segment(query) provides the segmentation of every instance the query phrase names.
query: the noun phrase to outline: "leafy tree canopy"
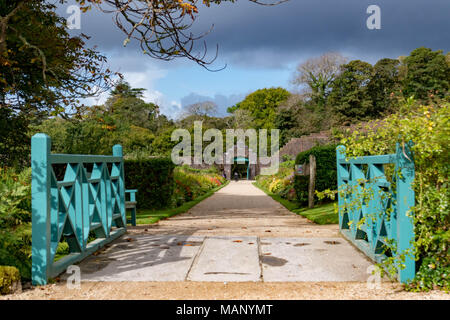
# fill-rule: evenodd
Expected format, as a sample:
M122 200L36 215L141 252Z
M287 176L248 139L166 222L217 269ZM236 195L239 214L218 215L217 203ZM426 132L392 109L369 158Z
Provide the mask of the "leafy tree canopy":
M127 82L122 80L117 84L116 85L112 91L111 89L111 98L118 96L118 97L133 98L143 98L144 92L147 89L141 88L132 88Z
M406 57L404 61L407 71L404 81L404 93L406 97L413 96L417 99L422 100L429 100L431 95L435 95L441 98L444 98L450 87L450 65L448 59L448 52L446 57L441 50L433 51L428 48L420 47L411 52L410 56Z
M248 95L245 99L234 106L228 109L228 112L236 112L236 110L245 110L249 112L246 117L250 116L253 120L253 128L258 129L275 129L275 124L276 111L279 105L287 99L291 95L288 91L279 87L277 88L266 88L258 90Z
M399 60L386 58L378 61L373 68L373 73L368 88L373 104L373 109L372 116L378 116L387 111L394 111L393 108L395 107L396 101L395 97L399 95L401 89L399 72L400 62Z
M340 75L335 79L330 97L330 103L336 111L340 113L344 117L356 119L362 119L370 113L372 108L372 101L371 101L368 89L368 85L371 79L373 68L371 64L359 60L355 60L342 66Z
M96 113L99 117L111 118L116 122L129 124L150 129L154 129L154 125L153 121L159 116L159 107L153 103L148 103L143 100L143 96L145 89L141 88L131 88L127 82L122 81L112 90L110 96L102 107L100 107L101 111Z
M346 62L346 59L339 53L330 52L318 57L311 58L299 65L298 66L294 74L293 83L302 87L306 94L312 101L315 106L323 108L326 104L327 98L331 90L331 86L335 78L340 72L340 66Z
M84 41L88 36L70 36L67 30L66 21L54 12L56 6L43 1L12 0L0 2L0 103L4 106L34 118L38 113L53 111L57 113L64 113L70 109L77 112L80 105L79 99L94 95L110 88L113 73L105 67L106 58L93 49L86 48Z

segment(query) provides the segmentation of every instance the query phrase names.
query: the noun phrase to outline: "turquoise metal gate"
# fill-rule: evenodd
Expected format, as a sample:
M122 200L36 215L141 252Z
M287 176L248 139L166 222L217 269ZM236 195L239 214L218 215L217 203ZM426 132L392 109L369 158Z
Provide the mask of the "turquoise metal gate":
M413 251L414 231L412 209L415 199L412 183L415 175L415 170L410 149L407 144L402 148L397 144L395 154L362 157L346 159L344 146L338 146L336 150L337 158L337 170L338 188L339 220L340 232L374 261L380 262L386 258L385 248L394 245L395 250L389 254L404 259L403 266L398 268L398 278L403 284L415 277L415 260ZM392 183L387 180L385 173L385 165L394 164Z
M31 146L32 178L32 280L33 284L46 284L49 278L58 275L70 265L80 261L87 256L126 232L124 172L122 147L118 145L113 146L113 156L54 154L50 154L51 142L50 137L41 133L32 136ZM54 258L58 244L63 237L68 244L70 253L54 263Z

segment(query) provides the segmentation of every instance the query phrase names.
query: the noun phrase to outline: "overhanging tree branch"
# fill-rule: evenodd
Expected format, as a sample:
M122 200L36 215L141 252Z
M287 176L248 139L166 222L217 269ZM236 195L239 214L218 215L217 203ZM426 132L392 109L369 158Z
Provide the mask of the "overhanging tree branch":
M219 4L223 2L237 2L233 0L140 0L136 1L128 0L86 0L89 4L82 9L87 10L92 4L102 12L115 14L113 20L117 26L126 36L124 43L124 47L133 39L138 42L143 53L157 59L168 61L181 57L188 58L203 67L211 71L221 70L226 67L213 70L209 67L218 57L218 45L216 45L216 52L208 58L207 42L203 41L202 49L196 46L196 42L202 39L212 31L214 25L207 31L198 35L189 32L198 14L198 7L200 2L208 7L212 4ZM290 0L269 1L247 0L256 4L266 6L274 6ZM81 3L85 3L86 1L77 0Z

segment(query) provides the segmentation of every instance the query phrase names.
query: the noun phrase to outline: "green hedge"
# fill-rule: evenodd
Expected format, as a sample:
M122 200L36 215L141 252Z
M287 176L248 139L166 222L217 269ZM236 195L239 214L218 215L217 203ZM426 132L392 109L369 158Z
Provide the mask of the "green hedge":
M337 188L336 154L336 144L330 144L328 145L319 145L297 155L295 163L298 164L302 164L309 161L309 157L312 153L316 158L316 175L315 190L319 191L323 191L327 189L336 190ZM309 177L305 176L297 176L296 174L294 181L294 187L296 191L297 198L301 204L307 203L308 199L308 191Z
M151 159L129 160L125 160L125 181L126 189L138 189L136 196L138 208L153 209L158 209L170 206L170 204L174 188L173 169L174 171L175 166L170 158L149 158Z
M308 194L309 176L297 176L297 174L294 178L294 187L297 201L301 204L305 206L308 202Z

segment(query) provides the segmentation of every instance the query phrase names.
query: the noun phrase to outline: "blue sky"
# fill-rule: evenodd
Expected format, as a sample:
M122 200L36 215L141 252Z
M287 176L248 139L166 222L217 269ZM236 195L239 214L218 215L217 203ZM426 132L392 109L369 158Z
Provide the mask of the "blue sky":
M206 100L214 100L223 114L228 107L241 100L249 93L260 88L281 86L291 90L295 90L290 81L296 65L311 57L319 56L327 52L336 51L351 59L360 59L373 63L384 57L395 58L406 54L418 47L423 46L450 51L450 0L292 0L275 7L262 7L245 0L240 0L233 4L227 3L209 8L201 7L192 30L199 33L207 30L214 24L213 30L205 39L210 52L219 44L219 57L211 67L219 68L226 64L227 68L218 72L210 72L190 61L181 59L168 62L158 61L142 54L133 41L123 48L125 36L112 22L112 16L94 9L81 16L81 30L73 30L74 34L81 32L90 36L89 45L95 46L108 57L111 68L124 74L126 80L133 86L147 89L145 99L159 104L163 113L174 118L189 104ZM377 4L381 9L381 30L370 30L366 28L367 6ZM106 95L96 99L90 99L88 103L104 102ZM59 8L62 15L68 17L64 10L70 3Z

